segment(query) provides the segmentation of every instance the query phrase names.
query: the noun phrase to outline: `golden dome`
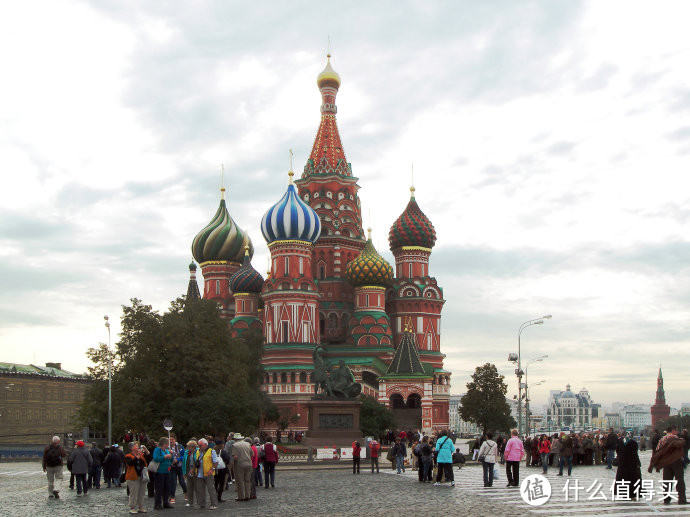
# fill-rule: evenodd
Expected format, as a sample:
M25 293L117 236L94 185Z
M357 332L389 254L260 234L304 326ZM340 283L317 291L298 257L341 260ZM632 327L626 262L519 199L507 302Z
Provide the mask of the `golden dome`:
M331 55L327 53L327 63L325 67L321 73L317 77L317 84L319 88L326 86L330 86L332 87L339 88L341 81L339 74L333 69L330 63L330 59Z

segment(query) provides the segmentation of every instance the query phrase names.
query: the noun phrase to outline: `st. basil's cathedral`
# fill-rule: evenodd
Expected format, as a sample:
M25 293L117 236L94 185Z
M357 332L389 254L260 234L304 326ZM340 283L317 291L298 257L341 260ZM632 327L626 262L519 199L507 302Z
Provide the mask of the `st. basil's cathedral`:
M395 258L395 269L380 255L363 229L357 180L345 155L336 121L336 96L342 81L330 64L330 56L324 69L316 79L322 97L321 120L312 149L300 179L294 180L290 170L288 187L281 199L267 210L261 221L261 231L270 251L271 264L265 280L252 266L253 245L246 231L239 228L229 213L222 188L220 206L209 224L198 233L192 244L193 257L199 264L204 281L202 298L217 301L234 337L251 329L263 333L263 388L284 416L291 420L293 430L307 430L307 403L314 395L314 350L321 345L325 360L335 365L343 360L362 387L362 391L394 410L399 428L419 428L427 432L448 427L449 417L450 372L444 369L440 346L443 291L430 274L429 260L436 238L434 227L415 201L413 186L407 207L392 225L389 234L390 248ZM196 276L196 265L191 263L188 297L200 297Z

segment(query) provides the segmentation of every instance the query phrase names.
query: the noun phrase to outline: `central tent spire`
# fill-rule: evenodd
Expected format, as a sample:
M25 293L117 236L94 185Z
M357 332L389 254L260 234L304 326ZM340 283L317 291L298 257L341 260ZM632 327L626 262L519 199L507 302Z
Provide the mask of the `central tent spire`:
M322 72L317 77L317 85L322 95L321 114L321 120L309 158L305 166L302 178L306 178L312 174L336 174L346 176L352 176L350 164L347 162L338 129L336 119L337 108L335 103L337 94L341 81L339 74L332 68L330 60L331 56L329 52L326 65Z

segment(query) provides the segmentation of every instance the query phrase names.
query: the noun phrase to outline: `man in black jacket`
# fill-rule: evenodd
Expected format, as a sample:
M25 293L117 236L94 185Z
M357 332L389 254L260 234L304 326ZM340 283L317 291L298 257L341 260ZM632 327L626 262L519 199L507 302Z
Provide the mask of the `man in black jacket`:
M613 461L615 457L616 450L618 439L618 437L612 428L610 428L606 440L605 444L605 448L607 452L607 469L613 469Z
M92 458L92 464L87 481L87 487L90 488L100 489L100 484L102 468L102 463L104 458L103 451L96 446L98 445L94 442L89 452Z

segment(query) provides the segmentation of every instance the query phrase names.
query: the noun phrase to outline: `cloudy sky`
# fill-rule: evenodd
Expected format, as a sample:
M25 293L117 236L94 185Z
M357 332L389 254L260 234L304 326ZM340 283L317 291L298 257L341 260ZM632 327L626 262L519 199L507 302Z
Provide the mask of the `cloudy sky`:
M84 351L107 338L102 315L110 314L117 332L121 305L136 296L162 310L186 289L191 241L217 209L220 163L225 163L229 210L239 225L248 230L256 248L255 265L263 272L268 254L258 226L262 213L285 192L288 149L293 148L298 171L309 154L320 115L315 77L323 67L330 35L334 67L344 80L337 98L339 126L347 156L359 181L364 215L370 210L375 243L390 261L387 231L406 204L413 162L417 200L437 228L438 240L431 258L432 273L445 290L443 350L453 377L453 391L460 393L476 365L493 361L509 378L511 395L517 387L507 355L517 349L517 329L523 321L552 313L554 319L523 332L522 351L525 360L548 353L548 359L530 366L529 379L547 381L533 390L532 401L545 403L549 389L586 386L595 401L652 403L658 366L662 363L668 400L674 407L690 400L690 216L688 166L690 155L690 46L686 24L690 14L688 2L216 2L124 1L3 2L0 8L0 287L0 361L24 363L62 362L65 368L81 373L88 364Z

